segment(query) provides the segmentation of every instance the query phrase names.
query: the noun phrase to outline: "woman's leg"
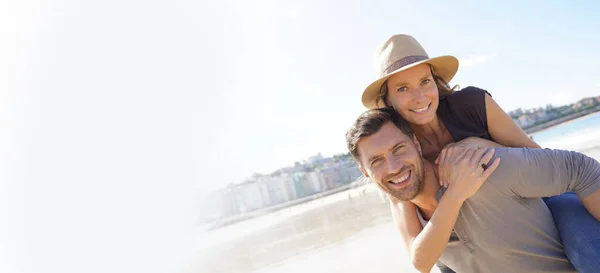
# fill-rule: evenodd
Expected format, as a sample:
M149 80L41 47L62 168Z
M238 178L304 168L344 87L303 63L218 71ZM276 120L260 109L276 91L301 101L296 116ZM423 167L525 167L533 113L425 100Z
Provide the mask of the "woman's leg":
M574 266L577 271L583 273L591 273L600 271L600 223L590 215L576 195L572 192L549 198L545 200L547 205L551 212L561 237L562 242L564 246L566 255Z

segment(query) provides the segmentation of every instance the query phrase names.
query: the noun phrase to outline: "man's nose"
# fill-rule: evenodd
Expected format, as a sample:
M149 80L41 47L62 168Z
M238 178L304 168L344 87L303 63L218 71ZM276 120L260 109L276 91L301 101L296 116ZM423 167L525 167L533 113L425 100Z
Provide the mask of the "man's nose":
M401 171L403 167L404 163L403 165L402 162L396 158L391 158L393 159L389 159L387 165L388 163L388 173L391 174L395 174Z

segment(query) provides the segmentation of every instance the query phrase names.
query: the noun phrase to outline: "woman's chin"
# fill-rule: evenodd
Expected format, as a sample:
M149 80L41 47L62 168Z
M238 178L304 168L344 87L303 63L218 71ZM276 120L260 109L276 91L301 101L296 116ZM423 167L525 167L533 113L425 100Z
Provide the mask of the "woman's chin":
M434 120L434 116L432 115L412 115L411 117L406 119L409 123L416 125L425 125L430 123Z

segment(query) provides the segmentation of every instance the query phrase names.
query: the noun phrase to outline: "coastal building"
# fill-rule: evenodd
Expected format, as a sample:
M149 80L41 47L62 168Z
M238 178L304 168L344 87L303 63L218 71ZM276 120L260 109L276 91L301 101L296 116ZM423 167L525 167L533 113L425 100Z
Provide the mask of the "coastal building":
M233 187L228 187L218 192L217 197L219 199L219 203L216 207L221 209L222 217L228 217L240 213L239 208L234 189Z
M534 124L535 122L535 120L530 116L526 114L521 116L518 119L518 123L520 127L525 128L523 127L528 127Z
M338 185L345 185L353 182L360 178L362 175L358 166L354 165L355 166L345 166L338 169L339 177L340 181L339 179Z
M355 181L363 175L357 165L351 160L346 160L348 161L339 162L335 165L321 170L323 184L326 189L330 189L348 184Z
M313 171L306 174L308 179L312 185L312 189L313 189L315 194L316 193L321 192L325 190L325 187L323 183L323 178L321 173L317 171Z
M264 196L265 194L263 189L258 181L248 181L241 184L236 185L234 190L238 207L240 212L247 212L259 209L268 206L269 202L268 200L269 196Z
M317 155L309 157L307 161L308 164L318 164L325 158L320 154L322 153L318 153Z
M558 108L557 109L559 114L561 115L565 115L573 112L573 108L570 106L562 106Z
M280 176L265 176L260 179L259 182L261 186L262 197L268 196L264 203L268 205L275 205L290 201L296 198L292 176L282 175Z
M292 175L294 185L294 189L297 195L297 198L301 198L310 195L312 192L311 186L307 181L305 178L305 173L301 172L297 172Z
M200 197L200 205L201 215L202 219L200 219L201 222L205 222L212 221L217 219L229 217L235 215L239 213L236 197L234 193L234 189L232 186L222 189L210 194L205 194Z
M339 172L335 169L331 168L328 168L321 171L321 172L323 179L323 184L326 190L332 189L336 187L342 183L338 182L341 180Z
M295 191L295 190L293 178L290 174L286 174L279 177L280 181L284 191L284 202L287 202L295 199L299 197Z
M547 112L545 111L538 111L534 114L533 118L535 121L535 123L539 123L547 121L549 118L549 116Z
M576 109L586 108L594 105L598 103L597 102L595 98L587 98L583 99L574 104L573 108Z

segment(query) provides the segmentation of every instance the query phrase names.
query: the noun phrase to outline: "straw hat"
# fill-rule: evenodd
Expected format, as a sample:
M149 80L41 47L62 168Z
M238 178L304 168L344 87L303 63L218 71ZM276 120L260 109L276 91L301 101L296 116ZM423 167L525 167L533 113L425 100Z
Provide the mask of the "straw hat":
M383 101L376 105L376 99L383 83L391 76L397 73L424 63L432 65L436 74L448 83L456 73L458 69L458 60L452 56L442 56L430 58L418 41L411 36L402 34L392 36L379 46L376 52L375 65L379 78L367 87L363 93L362 98L362 102L364 106L370 109L383 107Z

